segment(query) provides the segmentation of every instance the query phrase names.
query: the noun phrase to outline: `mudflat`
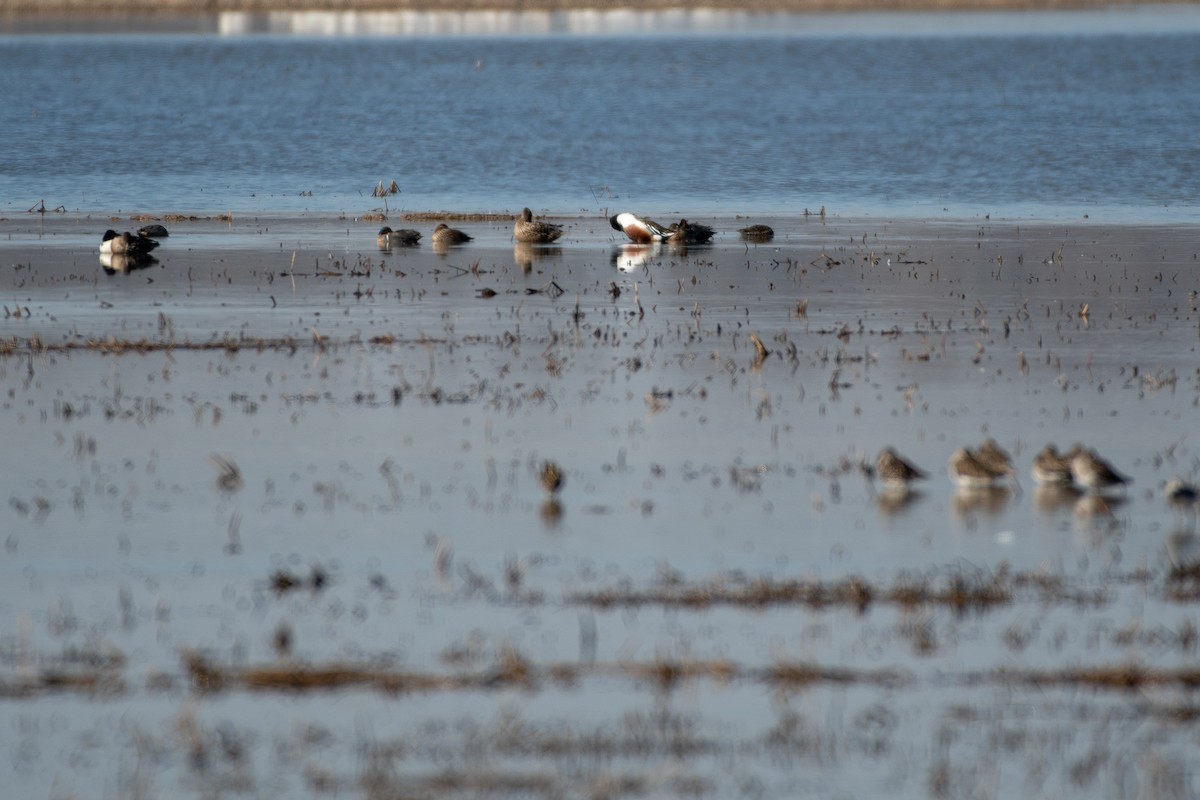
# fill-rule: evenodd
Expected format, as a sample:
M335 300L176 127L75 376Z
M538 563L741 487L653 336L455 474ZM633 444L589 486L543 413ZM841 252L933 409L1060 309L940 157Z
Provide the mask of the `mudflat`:
M778 796L834 785L860 796L964 792L984 779L1006 788L1037 780L1083 798L1119 772L1124 786L1165 785L1191 776L1195 619L1200 577L1194 502L1162 490L1198 474L1200 233L1194 227L976 219L849 219L812 215L691 218L718 231L708 246L632 245L603 216L550 216L567 234L545 247L513 243L510 213L266 216L29 214L0 221L0 428L6 447L0 599L10 644L0 651L0 704L23 720L8 785L31 797L111 785L115 794L204 795L214 787L283 795L331 792L356 796L736 794L752 785ZM1045 444L1092 447L1132 482L1111 492L1033 483L1029 465ZM1016 474L985 488L957 489L946 472L951 453L991 437L1011 454ZM166 225L152 261L100 259L102 232ZM890 446L927 474L904 489L886 486L873 467ZM441 220L475 237L463 246L434 250L429 236ZM381 225L420 231L416 247L378 248ZM739 228L768 224L773 238L744 241Z

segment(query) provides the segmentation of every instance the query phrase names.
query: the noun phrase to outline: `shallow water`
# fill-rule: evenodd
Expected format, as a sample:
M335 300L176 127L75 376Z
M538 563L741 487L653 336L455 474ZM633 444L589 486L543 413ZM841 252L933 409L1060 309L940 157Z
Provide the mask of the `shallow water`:
M624 246L601 218L569 217L562 248L513 248L507 223L460 222L478 241L441 255L425 247L378 252L372 222L314 216L175 222L152 268L108 276L98 267L91 219L5 222L0 425L8 450L0 590L7 783L26 796L237 795L462 796L749 796L847 792L855 796L1006 795L1024 786L1067 797L1128 797L1162 786L1195 790L1194 692L1176 678L1195 668L1197 607L1171 568L1198 563L1194 513L1170 508L1158 491L1168 477L1196 478L1198 235L1188 228L765 218L778 232L771 245L745 246L733 232L742 221L705 218L722 232L712 247L644 252ZM187 669L190 650L225 668L339 666L429 677L427 690L220 688ZM1094 445L1135 480L1130 491L1109 500L1036 491L1027 477L1031 455L1046 442ZM950 451L991 434L1016 455L1020 486L991 495L954 492L943 470ZM873 588L874 602L724 603L719 595L757 581L835 586L854 578ZM932 474L916 494L898 499L878 492L853 464L891 443ZM995 585L1012 594L999 604L888 600L893 588ZM1159 670L1160 681L1126 692L1063 677L1068 669L1125 670ZM553 505L537 482L544 458L563 465L567 484ZM642 605L588 603L587 592L650 597ZM223 485L216 455L236 464L239 480ZM663 601L692 587L714 604ZM773 352L757 364L751 332ZM814 677L786 678L785 667L818 670ZM96 688L64 682L99 674Z
M624 28L585 16L581 34L548 33L521 17L505 35L484 35L481 21L447 37L387 24L386 17L277 16L222 23L214 32L161 35L11 35L0 38L0 77L9 88L0 115L0 138L14 144L0 153L0 214L17 214L41 202L73 212L151 211L276 213L310 210L359 214L374 209L519 210L524 204L565 214L632 206L646 212L792 214L824 206L841 215L1005 216L1194 222L1200 190L1196 130L1200 125L1200 29L1193 8L1182 6L1073 15L913 15L763 19L738 15L714 22L694 14L678 20L619 16ZM380 201L371 190L394 179L403 193Z
M1196 211L1197 29L1191 7L1079 15L889 15L779 22L626 37L612 17L574 38L522 28L484 37L467 18L266 17L157 37L34 35L0 37L0 74L12 88L0 131L0 436L7 447L0 518L0 784L23 797L943 796L1176 797L1200 795L1195 736L1200 545L1194 508L1171 507L1160 494L1167 479L1200 475ZM509 221L456 220L476 240L463 249L376 249L384 204L389 225L432 229L400 210L555 208L568 232L556 247L514 247ZM1115 498L1038 490L1027 475L1034 451L1079 440L1097 448L1134 480ZM137 228L130 211L183 211L149 268L107 275L95 252L103 228ZM601 212L626 207L711 223L720 233L710 247L637 249L624 243ZM959 493L944 474L950 452L990 435L1015 454L1019 483L998 493ZM914 494L884 494L857 466L892 444L931 474ZM552 501L538 482L543 459L561 464L567 483ZM735 231L750 220L775 226L771 244L745 245ZM465 25L445 39L403 25ZM394 178L404 191L382 200L370 188ZM66 213L24 213L39 198ZM757 361L752 333L772 352Z

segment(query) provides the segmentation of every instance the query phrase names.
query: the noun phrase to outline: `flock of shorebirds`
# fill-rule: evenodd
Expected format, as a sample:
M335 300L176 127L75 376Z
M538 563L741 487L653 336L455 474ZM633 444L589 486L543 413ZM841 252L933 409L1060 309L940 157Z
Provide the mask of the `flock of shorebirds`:
M1120 472L1093 449L1077 444L1061 453L1054 444L1047 444L1033 459L1029 474L1038 486L1068 488L1092 495L1109 495L1125 491L1132 479ZM964 491L993 489L1017 483L1017 470L1010 454L993 439L987 438L976 448L960 447L950 456L947 472L955 486ZM913 464L891 447L885 447L879 454L874 465L864 465L864 472L879 481L885 491L893 493L908 493L915 482L929 479L928 473ZM1163 487L1164 497L1174 505L1193 505L1200 497L1200 490L1194 485L1175 477Z

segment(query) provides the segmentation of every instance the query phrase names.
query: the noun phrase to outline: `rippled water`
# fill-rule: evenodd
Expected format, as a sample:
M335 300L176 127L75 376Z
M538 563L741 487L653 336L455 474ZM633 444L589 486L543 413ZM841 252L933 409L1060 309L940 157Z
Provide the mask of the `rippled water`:
M223 17L214 32L161 35L21 35L0 38L0 74L9 90L0 118L0 212L20 213L39 201L71 211L116 210L364 211L384 205L370 194L379 179L402 187L389 208L483 210L534 207L567 213L629 204L648 210L793 213L823 205L840 212L1122 216L1162 220L1195 219L1200 208L1200 27L1190 9L1108 15L873 16L821 18L729 17L726 36L710 18L603 18L581 35L558 34L570 24L518 25L510 17L412 17ZM483 36L488 19L506 35ZM619 34L650 27L662 33ZM422 35L443 30L464 35Z

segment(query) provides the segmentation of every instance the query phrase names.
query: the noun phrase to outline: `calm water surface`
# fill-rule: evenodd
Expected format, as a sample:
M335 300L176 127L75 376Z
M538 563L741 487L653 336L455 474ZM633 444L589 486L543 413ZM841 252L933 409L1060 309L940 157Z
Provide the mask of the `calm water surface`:
M1047 217L1093 215L1173 221L1196 219L1200 201L1200 21L1187 8L1094 15L915 15L757 19L731 14L720 35L721 19L654 17L517 24L510 14L463 21L463 15L348 18L336 15L222 18L210 32L158 35L25 35L0 37L0 76L9 88L0 119L0 212L21 213L39 201L71 210L364 211L384 205L370 194L379 179L402 187L388 208L482 210L538 207L566 214L629 205L648 211L791 213L826 206L839 213L998 214Z
M1200 476L1199 271L1196 175L1200 24L1184 9L1097 15L879 16L731 21L727 34L675 17L606 18L578 35L454 17L222 17L210 30L158 35L0 36L0 408L5 455L0 516L0 795L7 797L614 797L1058 797L1084 800L1200 796L1196 749L1200 509L1165 502L1165 481ZM491 210L533 206L558 211L568 233L555 247L513 247L509 220L461 222L476 239L465 248L377 250L371 186L397 180L389 209ZM798 581L835 587L854 578L877 593L874 602L610 606L585 602L579 592L656 593ZM424 691L278 690L248 681L220 686L189 670L189 650L228 670L375 669L429 679ZM1109 499L1029 486L1029 462L1044 443L1094 445L1135 482ZM135 212L195 211L206 219L175 221L148 268L107 275L96 257L100 231ZM630 248L597 211L624 205L674 218L678 209L720 229L707 248ZM1014 452L1021 484L994 492L956 492L944 472L951 451L989 435ZM914 494L884 494L855 467L891 444L932 474ZM998 605L889 600L891 588L990 586L1012 592ZM549 503L537 477L542 458L561 462L567 486ZM739 241L740 212L776 226L769 245ZM1075 670L1155 679L1098 686ZM692 31L646 34L645 19ZM507 682L514 653L531 678ZM39 199L70 213L26 214ZM750 333L773 352L756 361Z

